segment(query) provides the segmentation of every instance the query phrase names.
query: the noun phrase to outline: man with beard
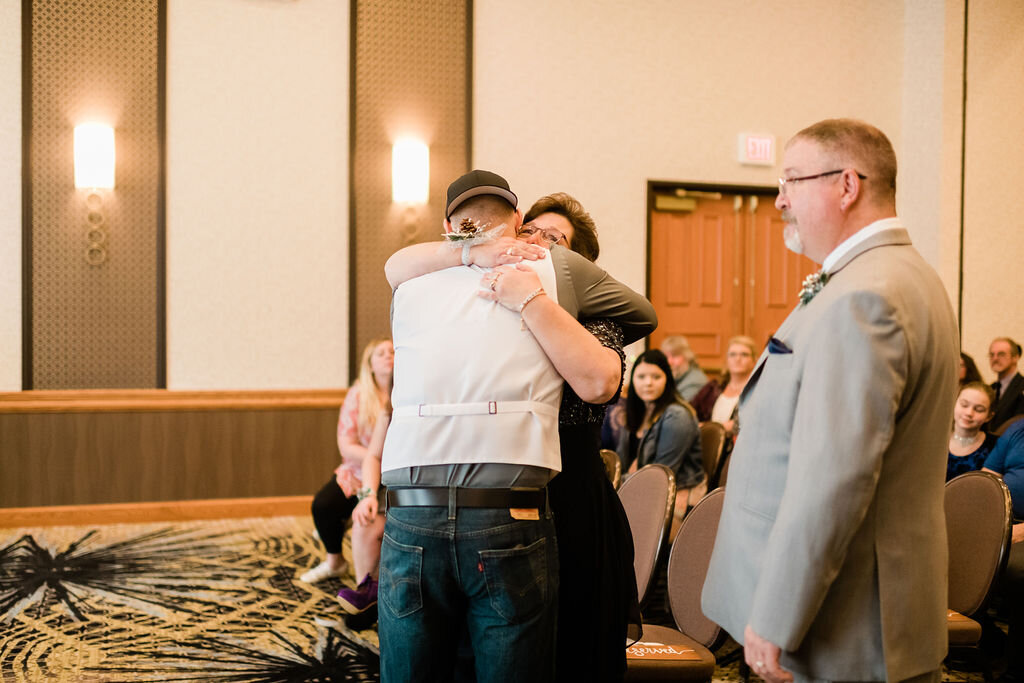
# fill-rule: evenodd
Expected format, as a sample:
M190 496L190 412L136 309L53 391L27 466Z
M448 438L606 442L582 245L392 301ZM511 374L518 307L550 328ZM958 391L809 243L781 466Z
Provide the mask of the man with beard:
M741 431L733 454L723 511L702 600L704 612L744 645L746 660L757 674L771 683L792 680L880 681L939 680L946 648L947 551L943 502L947 443L957 377L958 331L948 297L936 273L915 250L895 211L896 158L891 143L880 130L857 120L825 120L802 130L787 144L777 205L786 224L786 246L822 265L822 271L806 280L800 302L770 341L740 398Z

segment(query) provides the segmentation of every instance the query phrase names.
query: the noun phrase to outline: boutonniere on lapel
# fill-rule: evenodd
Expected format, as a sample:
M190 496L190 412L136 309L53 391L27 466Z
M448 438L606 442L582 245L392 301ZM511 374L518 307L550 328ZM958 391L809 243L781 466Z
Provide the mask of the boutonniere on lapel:
M802 305L808 304L827 283L830 277L827 272L819 271L807 276L803 282L800 294L800 301Z

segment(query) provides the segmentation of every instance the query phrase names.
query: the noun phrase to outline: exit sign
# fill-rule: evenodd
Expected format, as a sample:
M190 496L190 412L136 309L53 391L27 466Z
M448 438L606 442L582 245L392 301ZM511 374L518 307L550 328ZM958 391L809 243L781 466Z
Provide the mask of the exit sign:
M738 159L741 164L771 166L775 165L775 136L746 133L741 133L738 137Z

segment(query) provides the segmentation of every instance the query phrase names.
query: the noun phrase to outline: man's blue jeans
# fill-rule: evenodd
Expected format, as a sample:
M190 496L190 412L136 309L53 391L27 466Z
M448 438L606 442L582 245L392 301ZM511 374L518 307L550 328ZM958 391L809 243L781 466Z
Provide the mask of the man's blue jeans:
M446 507L393 507L388 510L380 564L379 601L379 631L382 681L396 683L408 681L440 681L452 679L460 639L468 633L475 659L477 680L483 683L493 681L553 681L557 610L558 560L553 520L542 511L539 520L513 520L508 509L458 508L452 520Z

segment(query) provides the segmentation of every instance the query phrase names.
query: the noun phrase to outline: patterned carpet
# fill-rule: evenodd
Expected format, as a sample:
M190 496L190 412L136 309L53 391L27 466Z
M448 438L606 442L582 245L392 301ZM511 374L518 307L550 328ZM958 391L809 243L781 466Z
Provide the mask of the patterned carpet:
M322 559L322 547L312 534L312 520L300 516L200 522L0 529L0 681L202 681L240 683L284 683L379 680L378 636L374 630L355 632L346 628L334 596L343 583L333 579L310 587L296 577ZM740 681L734 642L717 651L720 662L714 681ZM946 669L942 680L974 683L982 680L982 674Z
M379 679L376 632L355 633L344 629L334 594L343 585L334 579L311 587L295 578L322 558L322 549L313 537L311 520L289 517L167 524L145 524L0 530L0 681L214 681L233 682L364 681Z

